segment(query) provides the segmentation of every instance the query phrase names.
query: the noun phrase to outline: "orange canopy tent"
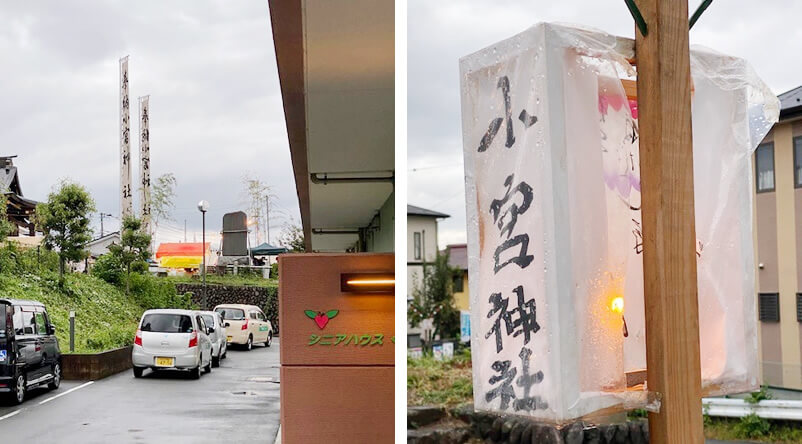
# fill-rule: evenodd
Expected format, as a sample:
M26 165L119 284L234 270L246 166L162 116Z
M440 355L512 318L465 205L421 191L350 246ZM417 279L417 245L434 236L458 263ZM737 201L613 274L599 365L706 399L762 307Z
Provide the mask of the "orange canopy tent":
M199 268L202 263L204 251L208 257L210 250L210 243L161 243L157 249L156 256L161 267L170 268Z

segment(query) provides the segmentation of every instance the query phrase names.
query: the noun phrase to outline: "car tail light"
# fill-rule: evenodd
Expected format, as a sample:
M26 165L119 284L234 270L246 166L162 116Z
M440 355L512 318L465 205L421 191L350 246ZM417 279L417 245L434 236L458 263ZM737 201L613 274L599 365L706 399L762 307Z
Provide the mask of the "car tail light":
M193 331L191 334L189 342L189 348L198 346L198 335L196 331Z
M246 318L244 323L243 324L241 328L241 330L247 330L248 328L248 319Z
M141 330L137 330L135 337L135 344L141 346L142 346L142 339Z

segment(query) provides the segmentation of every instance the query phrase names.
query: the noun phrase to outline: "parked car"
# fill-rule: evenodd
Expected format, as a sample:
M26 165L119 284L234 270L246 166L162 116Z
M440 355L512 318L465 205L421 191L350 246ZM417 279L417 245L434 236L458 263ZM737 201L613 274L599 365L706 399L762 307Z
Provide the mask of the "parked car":
M237 304L222 304L215 307L214 311L220 314L224 318L227 335L227 343L232 344L243 345L247 350L251 350L254 343L263 343L267 347L271 347L273 335L272 325L259 307L253 305Z
M0 393L10 394L13 401L18 404L23 402L28 390L45 385L52 389L57 389L61 381L61 354L55 332L55 328L51 323L45 307L42 303L35 301L7 299L0 299Z
M218 367L221 359L225 359L227 352L227 335L222 316L219 313L211 311L202 311L201 314L203 319L207 326L213 327L213 332L209 335L212 343L212 367Z
M207 326L200 312L190 310L168 309L155 309L146 311L143 315L136 333L132 354L133 372L136 378L142 377L144 370L150 368L155 370L170 369L189 370L193 379L200 378L202 368L207 373L211 372L212 364L212 342L209 335L215 332L214 327Z

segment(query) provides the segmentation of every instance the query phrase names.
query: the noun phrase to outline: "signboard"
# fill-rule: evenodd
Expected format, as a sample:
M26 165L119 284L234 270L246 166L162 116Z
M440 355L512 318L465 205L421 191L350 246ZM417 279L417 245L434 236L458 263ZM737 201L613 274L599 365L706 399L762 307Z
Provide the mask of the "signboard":
M119 60L120 66L119 82L120 86L120 111L119 115L120 139L120 209L122 217L133 215L132 200L131 177L130 127L129 77L128 76L128 55Z
M282 442L318 442L323 435L327 442L392 442L393 435L395 342L394 293L362 293L341 285L343 276L361 275L369 277L379 273L392 275L395 257L391 254L310 254L282 254L279 261L279 322L282 334L280 343L281 373L281 404Z
M141 207L140 212L142 220L142 230L149 235L151 232L150 226L151 220L151 190L150 167L149 130L149 96L144 96L139 98L140 125L140 135L139 139L140 147L140 186L141 194L140 199Z
M247 238L248 231L247 226L247 217L245 213L241 211L226 213L223 217L222 246L222 255L225 256L239 257L248 255Z
M648 392L626 389L626 372L645 368L645 349L640 192L637 103L629 76L636 73L626 60L633 58L633 41L594 31L542 24L460 60L469 261L475 408L531 416L554 422L569 421L604 409L631 408L647 403ZM777 118L777 100L743 60L694 50L690 55L694 89L694 173L703 385L709 394L749 390L758 384L751 199L751 152Z
M460 342L467 343L465 342L470 342L471 329L470 324L470 312L463 309L460 313Z

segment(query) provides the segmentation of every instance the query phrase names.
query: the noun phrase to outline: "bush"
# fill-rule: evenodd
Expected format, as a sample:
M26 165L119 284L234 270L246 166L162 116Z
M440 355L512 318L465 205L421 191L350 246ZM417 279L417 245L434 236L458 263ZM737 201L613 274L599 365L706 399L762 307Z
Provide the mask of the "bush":
M117 257L108 253L98 257L91 269L91 274L98 277L103 280L114 285L121 285L124 281L124 271L121 263Z
M771 424L765 419L760 417L753 413L741 418L738 424L736 424L735 429L736 433L742 438L758 438L766 436L771 432Z
M278 299L278 285L274 285L265 288L267 295L267 301L263 308L263 310L266 316L271 322L275 334L278 335L279 331L279 322Z
M148 275L132 274L130 277L130 286L131 294L135 301L145 309L169 308L184 309L191 309L191 302L188 295L178 295L174 282L164 280Z
M24 273L33 273L41 271L58 271L58 257L56 253L42 248L28 248L20 246L12 242L9 242L0 249L0 272L10 272L18 275Z

